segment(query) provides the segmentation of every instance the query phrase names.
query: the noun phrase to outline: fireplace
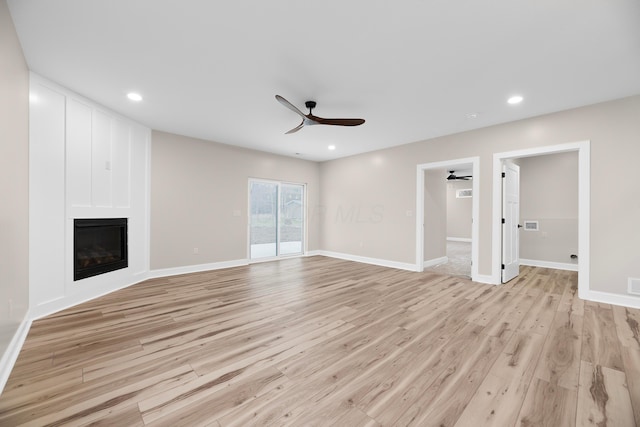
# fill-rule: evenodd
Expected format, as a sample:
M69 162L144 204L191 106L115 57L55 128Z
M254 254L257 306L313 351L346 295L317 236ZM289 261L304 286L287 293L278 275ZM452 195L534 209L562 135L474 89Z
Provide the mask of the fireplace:
M106 219L74 219L74 281L94 276L108 272L128 267L127 240L127 218L110 218Z

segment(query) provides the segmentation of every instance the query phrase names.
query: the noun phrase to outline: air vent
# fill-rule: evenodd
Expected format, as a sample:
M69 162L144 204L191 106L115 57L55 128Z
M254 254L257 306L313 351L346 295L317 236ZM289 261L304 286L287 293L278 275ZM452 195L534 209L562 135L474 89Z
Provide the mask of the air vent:
M456 191L456 198L471 198L472 196L472 189L460 189Z
M638 295L640 295L640 278L629 278L628 281L628 293Z
M529 231L539 231L539 222L537 221L524 221L524 230Z

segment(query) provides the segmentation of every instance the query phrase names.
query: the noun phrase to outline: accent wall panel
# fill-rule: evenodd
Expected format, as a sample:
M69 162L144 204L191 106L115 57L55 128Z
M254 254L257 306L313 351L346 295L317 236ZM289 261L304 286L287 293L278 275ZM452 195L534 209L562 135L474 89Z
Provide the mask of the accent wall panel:
M92 203L92 128L91 124L92 118L92 109L88 106L68 97L67 102L67 118L66 122L67 136L66 140L67 178L67 194L69 204L74 207L90 207Z
M131 126L122 120L116 119L112 119L111 134L111 166L113 206L117 208L126 208L130 207L130 184L131 180L130 173L130 159L131 155L130 150L131 139L130 135L131 131Z
M64 296L65 285L64 281L65 265L65 242L64 238L65 226L64 218L65 210L65 95L38 84L32 84L30 90L29 135L29 275L30 288L29 297L31 307L59 299Z
M92 205L95 207L112 207L111 178L111 118L106 114L98 110L94 110L92 120Z
M29 288L31 317L37 318L138 282L146 277L149 264L149 178L150 130L71 91L31 73L30 91L33 99L30 116L30 236L29 243L30 269ZM127 217L129 242L127 250L129 267L78 279L74 278L74 220L88 218L110 219Z

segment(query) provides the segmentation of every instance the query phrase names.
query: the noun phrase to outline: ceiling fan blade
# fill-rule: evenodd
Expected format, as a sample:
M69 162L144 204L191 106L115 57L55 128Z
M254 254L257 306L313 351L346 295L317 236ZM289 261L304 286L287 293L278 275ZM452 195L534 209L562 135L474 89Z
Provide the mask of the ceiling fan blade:
M327 119L311 115L306 116L312 120L319 124L329 125L350 126L355 126L362 125L366 121L363 119L356 118L352 119L337 119L333 118Z
M304 118L307 116L296 107L280 95L275 95L275 98L284 106L288 108Z
M296 127L286 132L285 134L289 134L294 133L298 131L304 127L304 121L303 121Z

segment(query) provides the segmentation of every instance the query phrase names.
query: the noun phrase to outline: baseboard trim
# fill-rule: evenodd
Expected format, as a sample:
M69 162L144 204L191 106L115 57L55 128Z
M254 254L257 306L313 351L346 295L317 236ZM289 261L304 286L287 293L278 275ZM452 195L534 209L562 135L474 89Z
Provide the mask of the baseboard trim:
M8 346L8 347L0 359L0 393L1 395L4 388L17 359L21 349L25 341L31 326L32 322L30 315L27 313L24 319L19 326Z
M466 242L471 243L473 239L469 238L450 237L446 237L447 242L448 241L461 242Z
M412 271L416 271L417 269L415 264L405 263L381 259L360 256L330 251L324 251L316 251L318 255L326 256L328 257L369 264L398 269Z
M492 275L481 275L477 274L472 280L479 283L495 285L499 285L500 283L495 281Z
M429 268L437 265L446 263L448 262L448 258L447 256L443 256L443 257L436 258L429 260L425 260L423 266L425 268Z
M96 293L78 293L65 296L39 304L30 308L31 320L36 320L75 306L115 292L122 289L127 288L148 279L146 273L139 273L135 275L135 281L131 283L122 284L119 286L107 289L102 289L92 290Z
M243 266L245 266L249 264L247 259L241 259L237 260L233 260L211 263L186 266L161 269L150 270L148 274L149 279L193 273L214 270Z
M590 301L609 304L627 307L632 308L640 309L640 298L635 296L616 294L606 292L589 290L584 296L579 296L582 298Z
M545 261L525 259L520 259L520 264L522 265L538 267L555 269L573 271L578 271L578 264L564 263Z

